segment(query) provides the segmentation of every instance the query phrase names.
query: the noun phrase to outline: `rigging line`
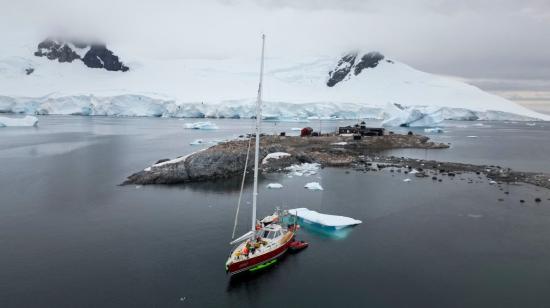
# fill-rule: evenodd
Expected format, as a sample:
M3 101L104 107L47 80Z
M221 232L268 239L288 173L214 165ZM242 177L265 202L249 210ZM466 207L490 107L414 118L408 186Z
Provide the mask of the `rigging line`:
M234 224L233 231L231 239L234 239L237 225L238 218L240 207L243 192L244 188L245 181L248 164L249 156L251 145L252 136L250 136L248 143L248 147L243 174L241 185L240 193L239 195L237 207Z

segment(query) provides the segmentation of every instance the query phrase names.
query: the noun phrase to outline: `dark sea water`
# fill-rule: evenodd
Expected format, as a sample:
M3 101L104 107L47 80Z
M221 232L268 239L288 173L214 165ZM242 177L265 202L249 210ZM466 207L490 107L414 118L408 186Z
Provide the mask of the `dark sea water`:
M298 254L288 255L271 268L258 274L232 279L225 275L224 265L228 252L240 179L175 186L117 186L126 176L163 158L173 158L205 147L188 145L195 139L212 140L235 136L250 131L253 122L244 120L214 120L221 128L216 131L183 130L182 124L193 120L42 116L38 128L0 128L0 307L425 307L548 307L550 301L550 191L527 185L490 185L487 179L468 174L439 182L411 177L411 182L403 182L407 175L388 171L365 173L353 170L326 168L309 177L289 177L284 174L271 174L261 179L259 216L270 214L277 205L284 208L305 207L325 213L349 216L364 221L345 236L334 236L303 228L297 237L310 242L310 247ZM550 172L550 124L492 123L454 122L446 124L446 133L433 135L434 140L452 143L449 150L393 150L392 155L499 165L520 170ZM250 219L250 186L241 210L239 233L245 233ZM265 131L277 132L305 125L301 123L265 123ZM307 191L302 186L313 181L320 182L325 191ZM273 181L283 184L282 190L269 190L264 187ZM341 124L337 122L322 122L322 130L329 130ZM307 123L317 128L319 123Z

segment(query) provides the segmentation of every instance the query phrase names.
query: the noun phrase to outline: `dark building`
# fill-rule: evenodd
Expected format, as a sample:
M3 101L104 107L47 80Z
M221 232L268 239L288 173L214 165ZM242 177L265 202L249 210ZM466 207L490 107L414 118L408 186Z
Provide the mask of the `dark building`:
M376 128L366 127L366 123L364 121L359 124L352 126L339 127L338 129L338 133L341 134L355 134L363 136L383 136L384 134L385 129L383 128Z

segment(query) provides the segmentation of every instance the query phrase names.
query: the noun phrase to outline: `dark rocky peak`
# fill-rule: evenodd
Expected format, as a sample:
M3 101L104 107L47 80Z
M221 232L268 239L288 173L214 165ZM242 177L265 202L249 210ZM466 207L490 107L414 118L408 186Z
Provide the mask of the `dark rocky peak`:
M111 71L120 71L125 72L129 70L112 51L107 48L105 44L91 44L76 40L68 40L48 38L38 44L38 49L34 54L35 56L42 57L46 57L50 60L56 60L59 62L72 62L75 60L81 60L87 67L94 68L102 68Z
M354 74L357 75L361 73L363 69L370 68L375 68L379 63L381 61L385 58L384 57L381 53L377 52L369 52L363 56L359 62L355 65Z
M103 44L93 44L82 60L88 67L95 68L103 68L109 71L122 71L124 72L130 69L122 63L116 55L111 51Z
M365 69L371 68L375 68L384 58L382 54L378 52L370 52L365 54L359 58L359 52L350 52L343 56L338 62L335 69L329 72L329 78L327 82L327 87L332 87L341 82L352 77L352 74L349 73L353 71L353 75L358 75ZM386 60L386 62L391 64L394 62L390 60Z
M329 72L329 78L327 82L327 86L332 87L344 79L348 75L355 63L358 53L356 52L352 52L343 56L339 61L335 69Z
M51 39L47 39L38 44L38 50L33 55L40 57L46 56L50 60L57 60L62 63L65 62L72 62L77 59L80 59L80 56L69 47L66 43Z

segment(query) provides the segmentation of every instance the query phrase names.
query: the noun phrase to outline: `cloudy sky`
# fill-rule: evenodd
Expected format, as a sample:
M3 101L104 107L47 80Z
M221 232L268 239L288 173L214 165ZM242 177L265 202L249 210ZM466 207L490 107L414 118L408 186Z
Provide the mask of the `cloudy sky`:
M269 38L269 55L276 56L339 55L349 49L378 50L393 58L424 71L445 75L463 80L541 111L550 111L550 1L546 0L383 0L161 0L151 1L117 0L50 0L46 2L39 0L0 0L0 9L3 13L0 22L1 35L14 35L32 30L38 37L56 33L102 39L113 45L125 46L141 56L170 57L226 57L256 55L258 34L265 31Z

